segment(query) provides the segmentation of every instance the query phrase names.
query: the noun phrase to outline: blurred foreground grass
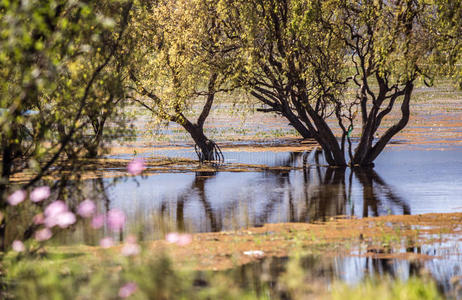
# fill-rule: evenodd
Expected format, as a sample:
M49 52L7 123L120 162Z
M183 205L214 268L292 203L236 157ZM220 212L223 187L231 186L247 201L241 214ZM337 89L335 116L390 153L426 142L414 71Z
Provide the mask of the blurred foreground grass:
M230 232L195 234L187 244L182 246L168 243L163 240L139 243L141 251L125 256L123 249L127 244L116 245L107 249L85 245L36 247L31 241L27 247L29 252L9 252L3 256L1 268L1 299L117 299L126 297L130 299L375 299L442 299L434 281L424 274L418 274L404 282L385 276L367 277L357 285L348 285L336 279L330 271L335 257L348 255L353 251L378 258L416 260L429 258L428 256L398 251L404 244L410 248L427 244L442 243L454 235L460 235L461 213L448 214L431 214L408 216L388 216L360 219L333 219L327 222L312 224L291 223L267 225Z
M329 283L313 279L313 275L302 266L300 254L289 259L284 270L276 282L264 267L255 272L252 268L237 268L225 271L195 271L175 267L166 253L144 253L136 257L124 257L118 256L94 257L87 251L74 253L74 259L67 253L52 252L45 256L24 258L18 261L16 255L9 255L5 260L8 272L3 281L2 299L116 299L125 298L126 294L121 293L121 288L130 282L135 288L130 291L128 299L372 299L376 300L395 299L442 299L434 282L425 277L412 277L405 282L386 277L379 280L367 279L358 285L350 286L340 282Z

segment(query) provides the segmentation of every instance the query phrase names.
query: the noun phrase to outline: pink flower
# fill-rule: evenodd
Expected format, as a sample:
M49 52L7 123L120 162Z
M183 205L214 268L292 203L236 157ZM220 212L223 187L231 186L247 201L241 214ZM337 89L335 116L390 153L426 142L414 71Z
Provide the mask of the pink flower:
M171 232L173 233L168 233L166 236L166 241L169 243L177 243L179 239L179 234L175 232Z
M126 242L123 247L121 251L122 255L125 256L135 256L139 254L141 250L140 246L136 243L136 237L132 235L131 235L127 237Z
M23 243L21 241L17 240L16 240L14 241L13 241L12 245L12 249L16 252L21 252L25 251L25 247Z
M134 243L127 243L122 247L121 252L123 256L135 256L139 254L141 250L140 246L138 244Z
M135 243L137 242L137 238L133 235L129 235L128 237L127 235L126 242L127 243Z
M145 168L145 163L143 159L141 158L136 158L130 162L127 166L127 170L129 174L134 175L139 175Z
M69 211L67 205L62 201L57 200L53 202L46 207L44 212L45 218L44 222L46 227L51 228L55 226L58 226L62 228L66 228L75 223L76 219L75 215Z
M107 248L113 247L114 246L114 242L112 238L110 237L105 237L101 239L99 244L100 244L101 247L106 249Z
M44 213L45 217L53 217L58 215L64 212L66 212L68 211L68 207L67 206L63 201L57 200L48 205L45 209Z
M96 206L92 200L87 199L80 203L80 204L77 209L77 214L84 218L88 218L92 216L94 213L96 209Z
M169 243L176 244L180 246L185 246L191 243L192 241L192 236L189 234L181 234L174 232L173 232L166 235L166 241Z
M10 205L15 206L24 201L27 195L27 193L23 190L18 190L9 195L7 199L7 200Z
M124 212L118 209L113 209L108 212L107 219L107 223L109 228L114 231L118 231L122 229L124 227L125 221L125 216Z
M52 233L50 229L46 228L40 230L35 233L35 239L40 242L43 241L45 241L51 238L52 237Z
M45 219L43 214L41 213L38 214L33 217L33 223L36 225L40 225L44 223Z
M58 215L54 218L57 226L58 225L61 228L66 228L75 223L76 222L76 218L74 214L72 212L66 211L68 212L64 212Z
M50 196L50 188L47 186L41 186L43 187L38 187L33 190L30 195L30 200L33 202L40 202L46 199Z
M99 214L93 217L91 224L92 228L97 229L101 228L104 224L104 215L100 214Z
M185 246L191 243L192 241L192 236L189 234L181 234L179 237L177 244L177 245L181 246Z
M130 282L128 283L127 283L119 289L119 294L118 292L119 297L124 298L126 298L130 296L137 290L137 286L136 283Z

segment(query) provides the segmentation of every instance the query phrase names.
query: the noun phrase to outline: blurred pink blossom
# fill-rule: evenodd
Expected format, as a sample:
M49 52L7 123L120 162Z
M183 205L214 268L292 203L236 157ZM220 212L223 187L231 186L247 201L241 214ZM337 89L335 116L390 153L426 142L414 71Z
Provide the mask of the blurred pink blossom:
M180 246L185 246L191 243L192 241L192 236L189 234L180 234L176 232L171 232L173 233L168 233L166 236L166 241L169 243L176 244Z
M122 247L121 252L123 256L135 256L139 254L141 250L140 246L138 244L134 243L127 243Z
M124 298L126 298L130 296L137 290L137 286L136 283L132 282L128 282L130 283L127 283L119 289L119 294L118 292L119 297Z
M104 215L100 214L99 214L93 217L91 224L92 228L97 229L101 228L104 224Z
M114 242L112 238L110 237L105 237L101 239L99 245L103 248L109 248L114 246Z
M68 210L67 205L62 201L58 200L53 202L46 207L44 212L45 218L44 222L46 227L51 228L55 226L58 226L62 228L66 228L76 222L76 218L74 214Z
M189 234L181 234L177 243L177 245L181 246L185 246L191 243L192 241L192 236Z
M128 235L126 238L126 243L136 243L137 241L137 240L136 236L132 235Z
M127 166L127 170L129 174L134 175L139 175L145 168L145 163L143 159L141 158L134 158Z
M24 242L18 241L20 240L17 240L13 241L12 245L12 249L16 252L21 252L25 251L25 247L23 243Z
M171 232L166 235L166 241L169 243L177 243L179 239L179 233L175 232Z
M108 212L107 217L107 223L109 228L114 231L118 231L123 229L125 222L125 216L124 212L118 209L113 209Z
M27 195L27 193L23 190L17 190L8 196L7 200L10 205L15 206L24 201Z
M34 189L30 194L30 200L33 202L40 202L46 199L50 196L50 188L47 186L42 186Z
M49 228L45 228L40 230L35 233L35 239L38 241L45 241L51 238L52 237L52 233L50 229Z
M53 202L46 207L44 211L45 218L52 217L59 215L61 213L68 211L68 207L67 206L63 201L59 200Z
M95 212L96 208L96 206L93 201L89 200L91 199L87 199L80 203L80 204L77 209L77 214L84 218L88 218L92 216Z
M123 256L135 256L139 254L141 250L140 246L137 243L136 237L132 235L129 235L127 238L125 243L123 247L122 248L121 252Z
M33 223L36 225L40 225L44 223L45 218L43 214L44 213L40 213L36 215L33 218Z
M61 213L56 216L53 218L58 226L61 228L66 228L75 223L76 222L76 218L74 214L71 212L68 211Z

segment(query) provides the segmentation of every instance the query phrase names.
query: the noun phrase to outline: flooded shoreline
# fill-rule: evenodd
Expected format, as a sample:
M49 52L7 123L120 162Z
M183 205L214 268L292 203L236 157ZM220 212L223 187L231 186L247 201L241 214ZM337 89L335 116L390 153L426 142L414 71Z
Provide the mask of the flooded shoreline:
M170 224L171 229L190 232L202 232L238 229L268 223L291 222L309 222L324 221L335 216L363 217L396 214L403 215L436 212L449 212L462 211L462 151L411 151L387 149L378 160L374 170L353 171L349 169L328 168L316 163L312 154L300 152L233 152L235 160L243 163L241 168L231 169L220 167L220 171L215 171L211 168L195 172L161 173L122 180L111 186L111 179L102 180L109 186L108 192L111 197L111 207L121 208L129 214L129 220L135 220L141 217L145 220L154 215ZM262 167L252 169L247 164L252 160Z

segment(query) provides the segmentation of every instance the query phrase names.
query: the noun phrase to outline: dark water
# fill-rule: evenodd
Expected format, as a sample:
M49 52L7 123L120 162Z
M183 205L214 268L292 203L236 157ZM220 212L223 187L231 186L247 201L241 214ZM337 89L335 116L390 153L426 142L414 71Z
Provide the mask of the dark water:
M306 167L302 170L276 170L256 172L164 173L141 178L123 180L113 184L111 179L103 179L106 190L108 208L121 208L126 212L132 225L145 227L147 237L164 228L155 228L157 222L168 223L168 229L195 232L220 231L277 222L313 222L340 215L362 217L396 214L417 214L435 212L451 212L462 211L462 151L452 151L396 150L392 148L385 151L377 161L376 166L373 170L355 171L323 167L315 164L317 156L314 152L310 153L236 152L225 154L228 162L250 163L272 166L283 166ZM322 157L318 157L318 163L322 164Z

